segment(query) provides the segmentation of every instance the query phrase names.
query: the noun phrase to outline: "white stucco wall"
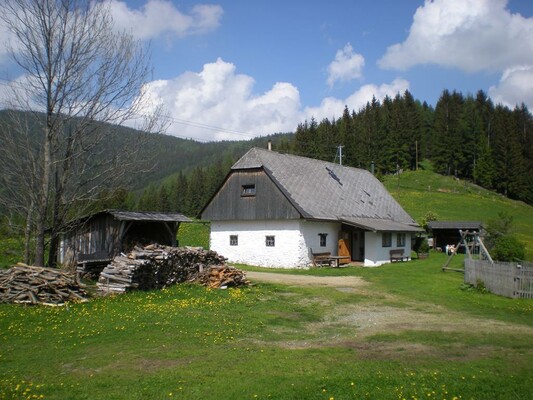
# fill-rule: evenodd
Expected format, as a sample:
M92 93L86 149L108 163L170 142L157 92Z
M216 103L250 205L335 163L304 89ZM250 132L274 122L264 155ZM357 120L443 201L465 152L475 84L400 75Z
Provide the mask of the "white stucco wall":
M364 266L375 267L390 262L390 250L402 248L404 249L404 255L410 257L411 251L411 233L405 233L405 246L397 246L397 239L398 233L394 232L392 234L391 247L382 247L382 232L365 232L365 257Z
M311 247L315 253L324 252L329 252L333 255L337 255L338 243L338 235L341 228L340 223L297 220L267 220L263 221L213 221L211 225L210 248L228 259L229 262L268 267L289 268L305 268L311 265L310 252ZM365 234L365 255L364 266L375 267L390 262L390 249L404 248L404 254L410 257L411 241L411 233L405 233L405 246L397 246L397 233L392 233L391 247L382 247L382 234L368 231ZM266 246L266 236L275 236L275 247ZM326 246L321 248L319 233L327 233ZM238 246L230 246L230 235L238 235Z
M306 267L310 264L309 247L315 252L330 252L336 255L338 230L341 226L337 223L329 223L298 220L273 220L271 221L213 221L211 225L210 248L227 258L229 262L269 267L294 268L301 268ZM320 240L319 233L327 233L326 247L320 247ZM266 236L275 236L275 247L266 246ZM230 235L238 235L238 246L230 246Z

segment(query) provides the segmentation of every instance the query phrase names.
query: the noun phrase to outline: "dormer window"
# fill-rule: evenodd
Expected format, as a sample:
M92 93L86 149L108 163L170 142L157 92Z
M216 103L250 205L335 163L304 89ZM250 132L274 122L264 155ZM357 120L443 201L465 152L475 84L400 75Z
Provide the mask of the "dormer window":
M255 184L249 184L245 185L242 185L241 196L246 197L251 197L256 195L256 189Z

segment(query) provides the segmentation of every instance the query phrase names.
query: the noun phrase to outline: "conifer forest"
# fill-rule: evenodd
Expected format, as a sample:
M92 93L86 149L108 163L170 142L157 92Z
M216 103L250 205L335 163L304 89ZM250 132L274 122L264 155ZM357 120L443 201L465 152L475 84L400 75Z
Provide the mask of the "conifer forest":
M464 95L460 92L444 90L434 107L414 99L411 93L407 91L392 98L386 96L382 102L374 99L357 111L346 108L340 118L307 121L300 123L293 135L278 135L273 138L273 150L340 163L344 165L371 170L379 177L419 168L423 160L429 161L437 173L471 181L487 189L493 190L510 198L533 204L533 116L524 104L513 109L500 105L494 105L484 92L480 91L475 95ZM138 207L164 210L171 209L195 215L220 185L231 164L227 159L225 163L197 168L187 176L180 174L173 182L159 187L149 186L140 197ZM173 202L167 199L173 196L181 197ZM342 145L342 161L339 149Z

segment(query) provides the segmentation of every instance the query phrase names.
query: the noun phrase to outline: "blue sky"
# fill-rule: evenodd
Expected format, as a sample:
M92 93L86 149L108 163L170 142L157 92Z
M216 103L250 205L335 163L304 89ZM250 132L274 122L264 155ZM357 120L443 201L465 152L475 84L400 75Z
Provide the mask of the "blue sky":
M146 88L154 102L163 104L170 118L169 134L203 141L244 139L279 132L294 131L298 123L313 117L318 120L340 116L345 106L357 110L374 96L379 99L408 89L415 98L434 105L444 89L474 94L481 88L496 102L511 106L523 102L533 111L533 2L529 0L332 0L328 1L280 0L242 0L209 2L156 0L109 0L110 9L118 28L130 30L137 38L151 44L154 77ZM9 65L0 49L0 78L8 77Z

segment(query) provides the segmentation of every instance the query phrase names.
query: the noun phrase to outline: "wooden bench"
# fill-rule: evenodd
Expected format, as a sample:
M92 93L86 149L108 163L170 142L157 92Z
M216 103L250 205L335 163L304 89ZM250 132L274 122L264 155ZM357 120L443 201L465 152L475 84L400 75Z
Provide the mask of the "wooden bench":
M401 262L410 260L409 259L409 257L404 255L404 249L393 249L389 251L390 255L390 262L401 261Z
M350 256L332 256L330 252L314 253L311 248L310 250L312 258L313 266L319 266L326 265L331 266L333 263L335 267L340 267L340 260L350 260Z
M313 265L313 266L330 265L332 260L331 257L331 252L326 252L314 253L311 248L312 261Z

